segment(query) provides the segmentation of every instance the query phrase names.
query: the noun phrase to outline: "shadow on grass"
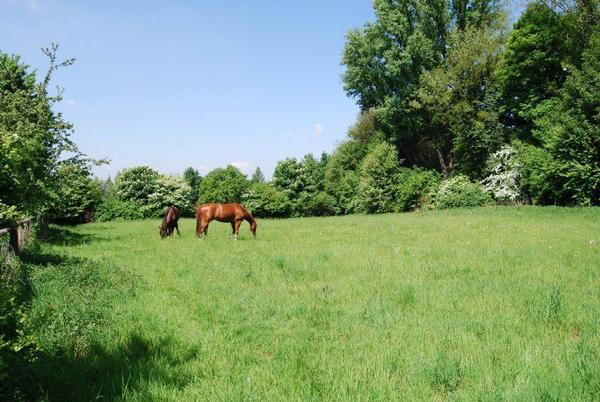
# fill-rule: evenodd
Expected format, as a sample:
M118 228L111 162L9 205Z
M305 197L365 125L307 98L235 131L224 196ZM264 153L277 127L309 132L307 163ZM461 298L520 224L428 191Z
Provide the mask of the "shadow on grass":
M168 336L150 339L133 333L123 340L115 335L111 322L112 301L134 290L138 278L109 265L82 258L56 253L53 248L38 245L30 248L21 255L21 284L17 302L26 314L24 339L31 339L30 351L26 353L12 353L6 356L0 355L0 363L10 366L10 379L0 381L0 400L40 400L59 401L104 399L113 400L132 394L143 400L152 400L148 384L162 384L172 388L181 388L190 380L181 367L199 353L187 345L177 343ZM61 228L53 228L51 242L62 244L86 241L92 238Z
M33 364L32 371L34 384L38 391L38 395L30 395L39 398L39 390L45 399L53 401L105 399L110 400L120 399L128 395L133 395L142 400L153 400L156 396L151 395L150 385L154 384L179 389L185 386L191 379L180 368L188 361L196 358L198 351L179 345L170 338L155 340L149 340L137 334L132 334L115 350L108 350L98 345L92 345L85 354L79 357L63 353L42 356Z
M47 230L44 242L62 246L72 246L87 243L94 241L94 242L106 240L105 238L96 235L85 233L79 233L64 226L50 225Z

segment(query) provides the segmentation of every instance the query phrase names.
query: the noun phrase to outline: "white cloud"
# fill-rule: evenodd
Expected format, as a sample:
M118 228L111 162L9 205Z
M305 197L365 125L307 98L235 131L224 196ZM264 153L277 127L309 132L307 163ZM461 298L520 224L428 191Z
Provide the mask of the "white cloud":
M71 107L77 105L77 102L73 99L69 99L65 101L65 103L66 105Z
M315 125L314 123L314 129L316 136L320 136L321 135L323 131L323 127L320 123L316 123Z
M199 168L198 169L199 173L204 174L208 173L211 169L207 166L205 165L201 165L197 167Z
M252 163L248 161L234 161L229 164L241 170L247 169L248 168L252 166Z

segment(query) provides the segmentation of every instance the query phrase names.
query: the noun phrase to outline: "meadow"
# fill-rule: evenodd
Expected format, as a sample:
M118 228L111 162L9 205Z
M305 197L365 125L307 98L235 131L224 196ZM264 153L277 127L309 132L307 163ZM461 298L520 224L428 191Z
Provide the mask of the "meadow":
M28 331L34 334L43 349L28 379L47 400L258 400L598 400L600 396L600 208L491 207L478 209L259 221L257 239L253 239L245 222L238 241L231 240L229 225L212 222L207 240L195 240L193 219L180 220L182 238L159 239L158 220L85 224L77 227L51 227L50 240L25 259L31 282L31 301L27 314Z

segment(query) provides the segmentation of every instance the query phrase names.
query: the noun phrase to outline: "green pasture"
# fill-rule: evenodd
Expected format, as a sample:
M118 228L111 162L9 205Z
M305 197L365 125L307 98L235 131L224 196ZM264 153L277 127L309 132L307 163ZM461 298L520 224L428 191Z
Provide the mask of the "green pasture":
M193 219L180 220L182 238L159 239L158 220L96 223L73 227L52 227L50 241L24 259L31 279L31 300L27 313L27 326L43 348L27 381L49 400L161 400L184 401L254 400L258 401L299 400L477 400L481 401L594 400L600 399L600 209L500 207L478 209L344 217L259 220L257 239L253 239L245 222L238 241L229 238L230 225L212 222L207 240L195 240Z

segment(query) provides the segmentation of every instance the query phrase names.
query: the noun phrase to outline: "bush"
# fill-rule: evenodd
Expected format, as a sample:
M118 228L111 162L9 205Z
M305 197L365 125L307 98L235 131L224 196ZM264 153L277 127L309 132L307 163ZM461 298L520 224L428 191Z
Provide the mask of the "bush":
M93 214L101 201L102 191L100 185L96 180L92 179L89 166L75 163L65 163L58 168L56 174L56 187L50 194L50 198L48 214L52 221L58 223L74 224L88 222L92 220Z
M297 205L298 212L304 216L326 216L335 215L337 208L337 204L334 198L330 195L324 192L318 192L311 194L305 193L300 199Z
M129 201L124 201L114 198L105 198L98 208L94 216L95 221L103 222L120 219L123 220L135 220L145 218L142 211L137 203Z
M484 190L493 195L497 202L508 204L513 204L520 201L522 198L519 186L520 174L521 165L517 159L516 151L511 145L505 145L503 148L491 155L487 162L487 168L489 175L483 180Z
M431 170L427 170L418 168L412 169L402 169L398 177L398 184L396 188L397 194L396 203L396 211L400 212L413 210L421 207L427 203L427 199L430 193L437 189L441 181L441 177L439 173Z
M397 182L399 170L398 155L394 146L384 142L382 142L373 146L362 162L359 171L359 179L358 198L360 211L370 213L381 213L390 212L394 210Z
M133 202L140 206L148 205L148 200L151 194L157 191L159 183L159 173L150 167L144 166L139 166L123 170L116 178L115 183L115 191L118 199L122 201Z
M243 196L243 202L245 207L256 217L286 217L290 216L292 209L291 203L285 194L281 191L276 190L272 185L258 182L253 184Z
M218 168L213 170L207 174L200 184L199 189L199 202L203 204L215 202L224 203L241 202L243 193L248 189L248 182L245 175L238 169L233 166L229 165L225 168Z
M190 202L191 198L192 188L184 179L174 176L160 176L157 183L157 190L148 196L148 202L143 208L145 216L152 217L162 217L166 207L171 206L175 206L180 210L181 214L188 216L192 215L194 204Z
M492 203L491 195L485 192L480 184L471 182L466 176L459 175L443 182L438 189L431 194L431 200L430 207L438 209L474 207L483 206Z

